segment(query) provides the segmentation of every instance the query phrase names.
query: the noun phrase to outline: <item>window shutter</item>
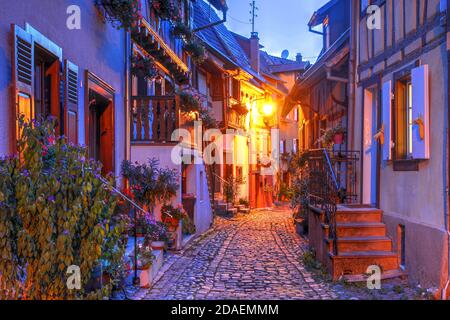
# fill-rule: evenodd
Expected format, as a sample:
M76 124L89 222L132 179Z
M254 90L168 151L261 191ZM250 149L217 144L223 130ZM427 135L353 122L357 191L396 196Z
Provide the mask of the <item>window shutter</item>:
M429 133L429 70L428 65L424 65L412 70L412 110L413 132L412 142L413 152L413 158L421 160L430 158Z
M79 72L78 67L69 61L65 59L65 71L64 76L65 82L65 108L64 106L65 114L65 135L67 136L68 142L76 144L78 143L78 105L79 99L78 80L78 76Z
M391 114L392 110L392 82L388 81L383 84L382 93L382 116L384 133L383 156L383 160L387 161L392 159L392 124L391 120L392 120Z
M34 49L34 43L32 35L16 25L11 25L11 31L14 36L12 48L12 74L14 89L15 90L16 114L21 114L25 116L25 120L28 121L34 118Z

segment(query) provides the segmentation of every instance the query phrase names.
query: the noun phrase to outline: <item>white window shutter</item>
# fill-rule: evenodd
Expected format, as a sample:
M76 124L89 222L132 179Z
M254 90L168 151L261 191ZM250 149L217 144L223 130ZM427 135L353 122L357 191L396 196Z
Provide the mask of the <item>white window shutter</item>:
M382 93L382 115L384 135L384 143L382 147L383 160L387 161L392 160L392 118L391 114L392 110L392 81L388 81L383 84Z
M412 142L413 152L413 159L424 160L430 158L429 133L429 70L428 65L423 65L412 70L412 110L413 132Z

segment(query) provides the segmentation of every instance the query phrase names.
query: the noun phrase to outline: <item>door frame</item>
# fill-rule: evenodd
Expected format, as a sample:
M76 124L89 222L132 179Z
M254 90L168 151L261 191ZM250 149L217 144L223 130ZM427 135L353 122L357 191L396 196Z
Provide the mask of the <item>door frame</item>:
M112 137L112 147L113 151L112 166L112 173L115 174L116 165L115 160L116 156L115 141L116 128L115 121L115 89L99 77L93 73L86 69L85 74L85 105L84 109L85 131L85 144L88 148L89 152L90 134L90 123L89 100L89 91L92 90L98 93L111 102L112 114L112 121L114 130Z
M361 87L361 104L362 108L361 117L361 139L360 143L361 157L360 170L361 174L360 193L360 203L365 206L364 199L364 193L363 195L364 187L364 131L365 127L364 126L365 104L365 91L368 90L373 89L377 90L377 96L376 100L378 111L377 109L376 121L378 131L381 127L382 123L382 109L381 105L382 101L381 88L381 84L382 82L380 78ZM376 172L375 177L376 181L375 184L376 200L375 207L380 209L381 179L381 169L382 159L381 155L382 151L382 145L377 141Z

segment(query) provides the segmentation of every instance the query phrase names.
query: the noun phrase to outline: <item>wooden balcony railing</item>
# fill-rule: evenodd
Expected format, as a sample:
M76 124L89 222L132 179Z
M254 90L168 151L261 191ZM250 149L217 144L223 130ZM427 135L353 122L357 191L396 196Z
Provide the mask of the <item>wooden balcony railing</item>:
M175 96L137 96L132 97L131 124L131 139L133 143L161 143L174 142L171 137L174 130L179 128L179 109L177 99Z

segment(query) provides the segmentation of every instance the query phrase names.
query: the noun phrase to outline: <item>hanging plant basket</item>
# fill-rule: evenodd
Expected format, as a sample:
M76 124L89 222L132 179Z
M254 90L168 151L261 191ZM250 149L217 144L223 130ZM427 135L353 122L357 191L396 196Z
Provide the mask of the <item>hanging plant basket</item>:
M188 25L180 21L174 24L171 31L172 31L172 35L177 38L180 38L186 41L187 42L191 41L193 36L192 32Z
M206 58L206 51L204 46L197 40L193 40L186 43L185 43L184 47L185 51L189 54L193 62L197 65L199 65L203 63Z
M97 3L98 6L103 7L107 19L118 29L122 29L129 30L137 26L142 18L141 11L141 7L140 0L98 0Z
M139 78L152 79L156 78L158 75L158 70L155 63L153 59L146 57L145 57L138 55L133 55L131 59L131 74Z
M152 9L155 11L159 18L165 20L180 21L181 19L180 12L179 10L177 1L173 0L150 0L150 4Z

